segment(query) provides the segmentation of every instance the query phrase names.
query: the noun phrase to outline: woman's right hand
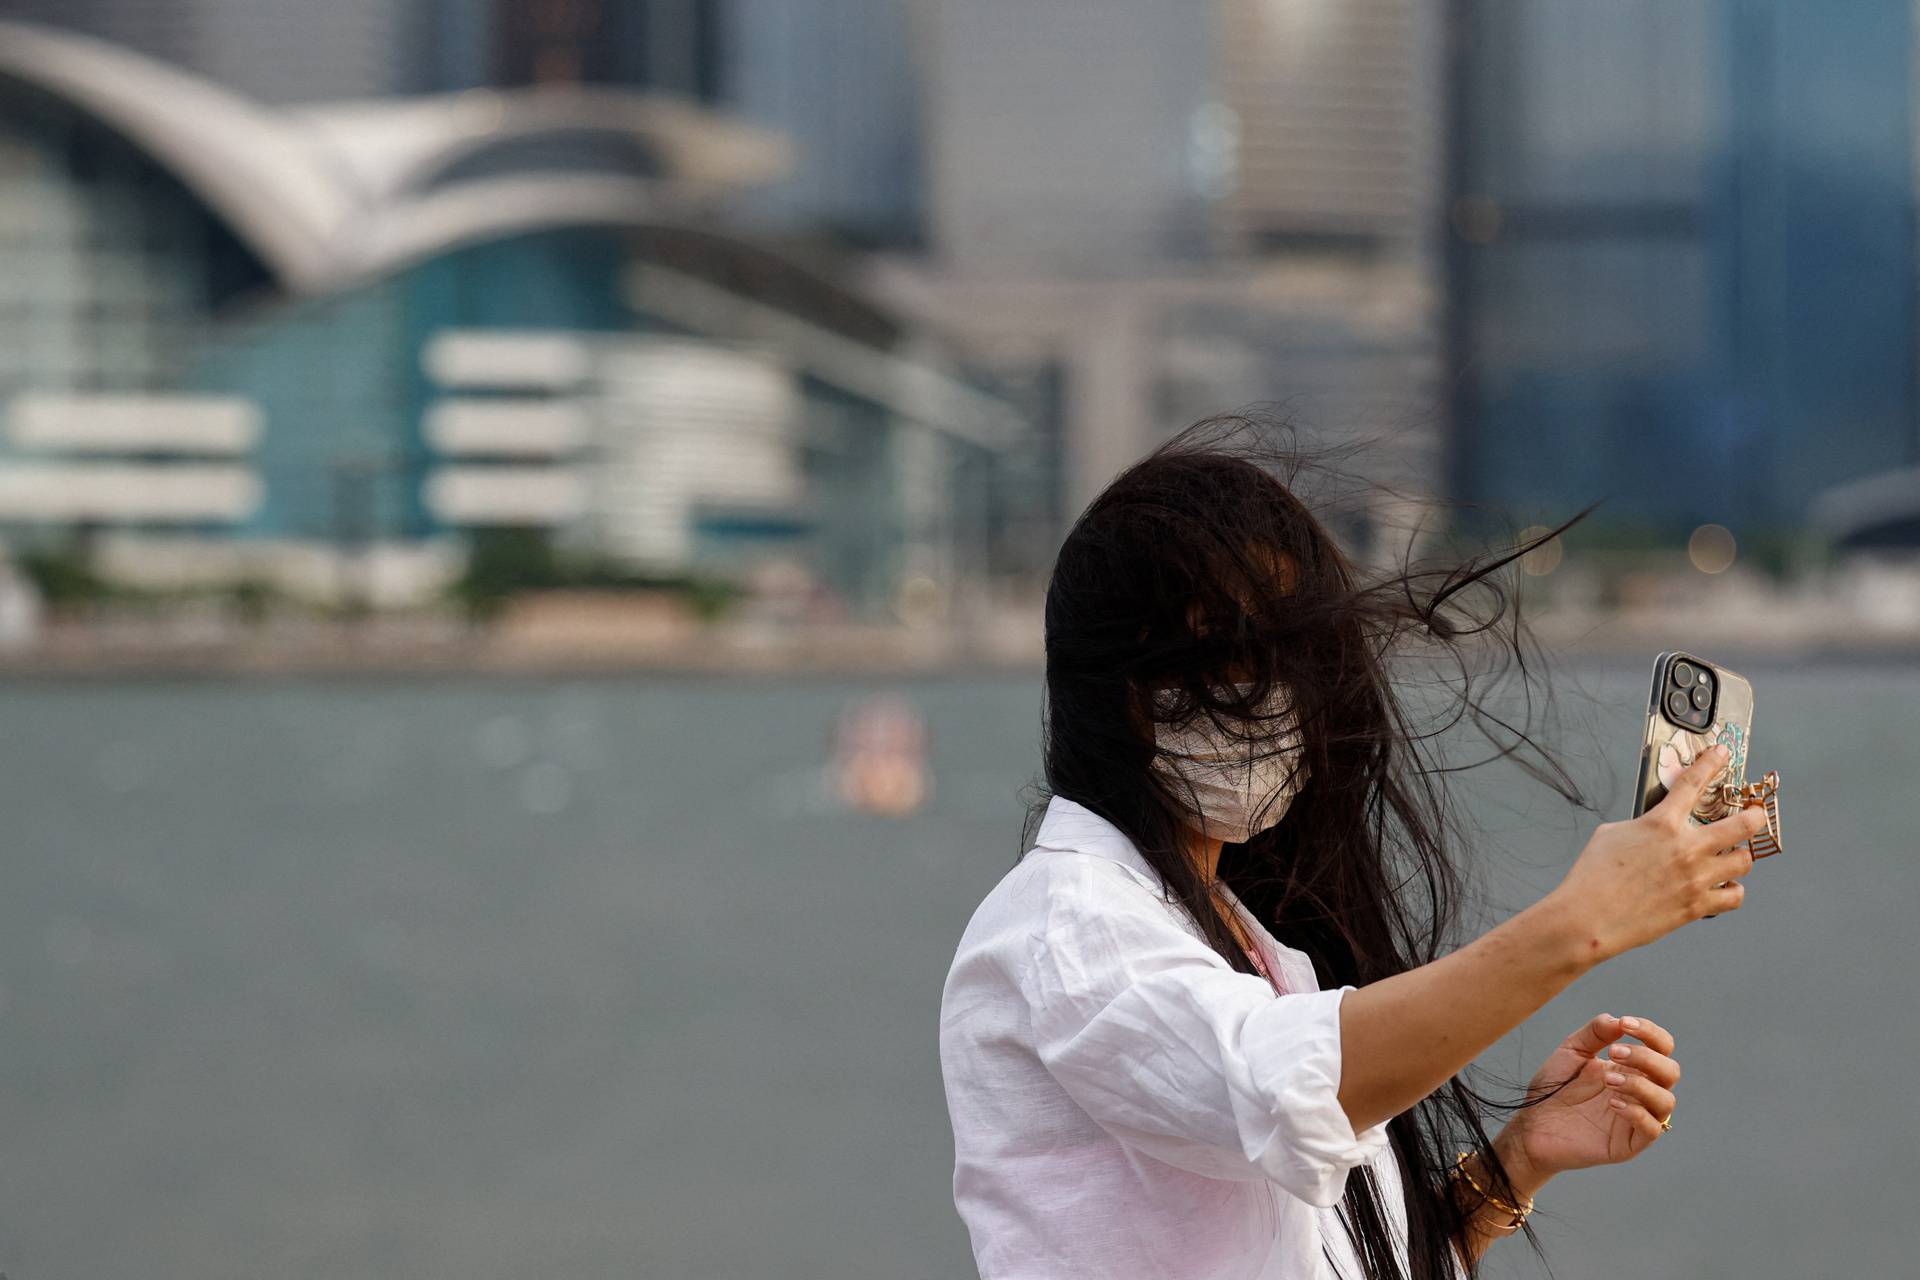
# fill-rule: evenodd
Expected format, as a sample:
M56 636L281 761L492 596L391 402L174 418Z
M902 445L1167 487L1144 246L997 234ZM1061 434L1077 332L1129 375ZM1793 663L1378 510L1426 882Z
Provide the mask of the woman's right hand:
M1653 941L1694 920L1739 909L1746 893L1742 880L1755 861L1744 842L1767 827L1763 808L1750 806L1709 824L1694 824L1689 814L1707 784L1726 764L1730 753L1720 744L1697 757L1660 803L1636 819L1601 824L1559 887L1550 896L1577 921L1587 937L1591 962L1598 962Z
M1339 1101L1356 1133L1405 1111L1445 1083L1597 963L1656 939L1694 919L1737 909L1745 893L1738 882L1753 866L1750 850L1722 854L1762 830L1765 813L1755 806L1705 826L1690 822L1690 811L1708 782L1728 758L1709 750L1672 784L1671 794L1641 818L1601 825L1558 888L1472 942L1436 960L1348 991L1339 1008L1343 1068L1339 1083Z

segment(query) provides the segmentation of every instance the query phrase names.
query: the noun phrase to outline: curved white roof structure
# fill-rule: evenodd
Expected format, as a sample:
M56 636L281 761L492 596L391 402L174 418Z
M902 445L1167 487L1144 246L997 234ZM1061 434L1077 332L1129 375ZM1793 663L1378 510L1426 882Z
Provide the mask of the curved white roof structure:
M29 25L0 21L0 79L55 95L134 143L196 193L293 293L322 293L465 243L555 226L645 224L712 195L780 177L791 164L791 149L782 137L670 99L603 89L493 91L288 110L258 104L185 72L99 40ZM438 181L459 164L550 138L600 136L650 160L649 171L541 172Z
M1912 546L1920 542L1920 468L1904 466L1839 484L1817 493L1808 508L1809 521L1836 545L1866 544Z

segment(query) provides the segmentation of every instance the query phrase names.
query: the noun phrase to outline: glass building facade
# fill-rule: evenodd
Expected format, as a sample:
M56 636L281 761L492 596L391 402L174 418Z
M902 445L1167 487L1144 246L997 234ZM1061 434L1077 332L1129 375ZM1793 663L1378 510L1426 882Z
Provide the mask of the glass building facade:
M1914 9L1909 0L1860 0L1843 6L1720 0L1675 4L1659 0L1457 0L1451 5L1455 126L1449 184L1450 369L1455 373L1453 487L1458 496L1549 520L1604 498L1594 521L1667 533L1709 520L1754 534L1794 528L1820 488L1915 459Z
M26 88L0 84L0 282L0 397L11 391L127 391L166 385L202 340L215 310L266 282L263 268L170 174L136 149L67 104Z

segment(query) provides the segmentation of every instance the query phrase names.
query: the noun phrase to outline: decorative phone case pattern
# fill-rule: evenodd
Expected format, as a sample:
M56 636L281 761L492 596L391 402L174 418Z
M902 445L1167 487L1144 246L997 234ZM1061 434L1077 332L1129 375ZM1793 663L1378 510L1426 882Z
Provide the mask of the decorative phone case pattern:
M1735 673L1683 653L1661 658L1655 669L1656 688L1671 659L1684 660L1713 671L1720 685L1715 720L1704 730L1692 730L1666 720L1655 700L1647 717L1637 813L1644 813L1663 799L1669 787L1703 750L1723 741L1732 752L1727 768L1711 780L1692 816L1698 822L1711 822L1730 813L1718 783L1744 784L1753 705L1751 684Z

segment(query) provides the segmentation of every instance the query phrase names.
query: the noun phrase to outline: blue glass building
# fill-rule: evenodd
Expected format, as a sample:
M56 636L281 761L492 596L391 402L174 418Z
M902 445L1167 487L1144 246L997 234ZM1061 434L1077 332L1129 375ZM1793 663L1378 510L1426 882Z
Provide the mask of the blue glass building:
M1778 0L1627 0L1597 6L1572 0L1456 0L1451 4L1454 119L1449 235L1450 353L1455 395L1454 492L1524 516L1550 520L1605 498L1595 523L1665 536L1711 520L1744 535L1788 534L1804 520L1811 497L1827 486L1915 461L1914 9L1909 0L1860 0L1840 5Z

